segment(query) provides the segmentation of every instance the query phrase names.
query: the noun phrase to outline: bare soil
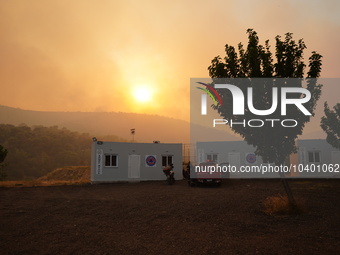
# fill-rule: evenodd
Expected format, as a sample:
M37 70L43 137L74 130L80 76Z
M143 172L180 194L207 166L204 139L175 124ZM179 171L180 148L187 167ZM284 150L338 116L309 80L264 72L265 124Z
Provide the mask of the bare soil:
M189 187L185 181L178 181L174 186L168 186L163 182L150 182L132 183L38 187L0 187L0 254L7 254L272 254L339 254L340 240L340 180L290 180L294 195L304 201L304 213L297 215L268 215L263 212L263 201L268 197L284 193L280 180L225 180L220 188L208 187Z

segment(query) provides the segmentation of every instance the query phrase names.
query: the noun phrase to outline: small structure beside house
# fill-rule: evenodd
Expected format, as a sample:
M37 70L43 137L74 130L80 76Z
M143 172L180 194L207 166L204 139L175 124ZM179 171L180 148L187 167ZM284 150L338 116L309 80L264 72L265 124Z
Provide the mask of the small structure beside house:
M91 167L91 183L109 182L132 181L166 180L166 178L162 170L166 165L174 164L175 179L178 180L182 179L182 144L150 143L131 143L113 142L97 141L95 138L92 144Z

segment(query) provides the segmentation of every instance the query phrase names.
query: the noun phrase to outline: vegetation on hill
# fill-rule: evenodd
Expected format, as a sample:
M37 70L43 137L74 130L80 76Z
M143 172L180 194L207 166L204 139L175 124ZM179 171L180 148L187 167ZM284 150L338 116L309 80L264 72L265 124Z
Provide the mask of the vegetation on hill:
M174 143L183 142L188 143L190 139L189 129L190 130L189 122L162 116L147 114L128 113L118 112L51 112L24 110L0 105L0 123L5 124L20 125L22 122L31 127L38 125L47 126L55 126L64 127L72 131L92 134L96 136L103 135L116 135L127 140L133 140L129 130L133 128L136 130L134 141L143 142L153 142L155 139L165 143L169 142Z
M7 176L7 180L32 179L43 176L55 169L67 166L90 166L90 159L92 137L88 134L84 133L73 132L65 128L59 128L56 126L49 127L37 126L30 127L26 125L21 125L17 126L5 124L0 124L0 144L8 151L7 156L5 161L6 165L5 169ZM108 137L96 137L103 140L118 141L124 141L115 136Z
M8 151L1 145L0 146L0 181L5 179L7 175L6 174L4 170L5 164L3 163L7 155Z

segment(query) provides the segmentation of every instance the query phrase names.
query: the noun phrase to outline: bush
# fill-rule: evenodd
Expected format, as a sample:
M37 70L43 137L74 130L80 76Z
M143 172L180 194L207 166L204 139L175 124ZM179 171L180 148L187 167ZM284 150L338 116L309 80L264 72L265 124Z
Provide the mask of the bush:
M301 199L296 199L296 205L297 205L294 209L290 204L287 196L277 195L279 196L273 196L266 198L263 202L264 212L269 215L285 215L300 214L304 212L305 210L305 204L303 200Z

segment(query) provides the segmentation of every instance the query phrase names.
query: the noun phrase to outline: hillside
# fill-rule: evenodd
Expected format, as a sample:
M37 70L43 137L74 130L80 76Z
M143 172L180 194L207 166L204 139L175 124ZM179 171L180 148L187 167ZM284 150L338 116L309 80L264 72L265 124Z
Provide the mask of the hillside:
M134 139L139 142L151 142L158 139L162 142L188 142L189 138L189 123L184 121L153 115L113 112L48 112L24 110L4 106L0 106L0 123L18 125L23 123L29 126L39 125L48 126L52 126L56 125L60 127L64 127L73 131L84 132L95 136L110 135L115 135L131 141L130 129L134 127L136 131Z
M90 165L91 142L94 135L98 140L111 141L131 142L130 128L136 128L135 142L152 142L156 140L165 143L190 143L190 124L184 121L152 115L125 113L63 112L44 112L23 110L0 106L0 142L9 152L6 158L6 166L7 180L33 179L45 175L55 169L71 165ZM223 138L235 141L235 137L224 131L211 132L211 128L204 127L196 125L192 132L201 141L215 141Z
M24 110L0 105L0 124L9 124L16 125L25 124L29 126L41 125L46 126L58 126L60 129L64 127L72 131L83 132L98 137L106 135L115 135L127 140L132 140L130 129L134 128L136 131L134 140L138 142L152 142L156 140L163 142L178 143L189 143L190 139L190 123L185 121L156 115L115 112L49 112ZM220 133L226 135L226 139L235 140L235 137L229 136L225 133Z
M92 141L91 137L87 134L71 131L65 128L58 128L55 126L47 127L41 126L29 127L25 125L16 126L9 124L0 124L0 144L7 149L8 153L5 159L5 165L4 170L7 175L7 180L32 179L45 175L54 169L66 166L83 166L90 165L91 145Z

